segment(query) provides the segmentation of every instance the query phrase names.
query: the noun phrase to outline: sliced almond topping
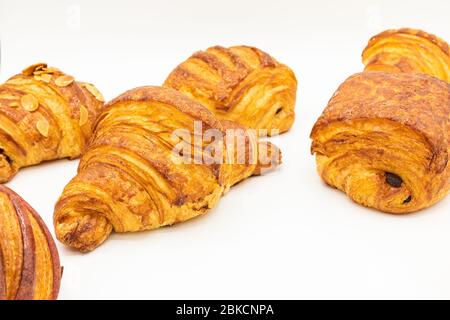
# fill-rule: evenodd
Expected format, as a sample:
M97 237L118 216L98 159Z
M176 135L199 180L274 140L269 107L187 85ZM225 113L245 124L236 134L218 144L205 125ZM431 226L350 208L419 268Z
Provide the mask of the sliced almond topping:
M49 128L49 124L47 120L43 119L41 119L37 121L36 126L37 129L42 136L47 137L48 137Z
M27 94L27 95L22 96L20 101L23 108L24 109L31 112L35 111L39 107L39 103L37 99L32 95L31 94Z
M35 72L38 71L42 70L43 69L48 65L45 64L40 64L36 67Z
M58 72L62 72L57 68L53 67L45 67L43 70L43 72L50 74Z
M41 78L44 82L49 83L51 82L52 76L51 74L43 74L42 73Z
M19 101L15 100L17 101L13 101L9 103L9 106L15 108L19 107L20 105Z
M33 75L40 75L46 72L43 71L45 70L35 70L33 73Z
M82 126L87 123L89 114L87 108L85 106L81 105L80 108L80 112L79 125Z
M22 71L23 74L28 76L32 75L35 70L38 70L42 68L47 67L47 64L45 63L36 63L38 64L34 64L26 68Z
M66 75L64 75L59 77L55 80L55 84L60 87L65 87L73 83L74 79L72 76Z
M103 96L99 91L94 85L88 83L84 83L85 88L98 100L102 102L104 102L105 101Z
M43 74L39 75L35 75L34 78L39 81L43 81L47 83L50 83L52 78L52 75L50 74Z

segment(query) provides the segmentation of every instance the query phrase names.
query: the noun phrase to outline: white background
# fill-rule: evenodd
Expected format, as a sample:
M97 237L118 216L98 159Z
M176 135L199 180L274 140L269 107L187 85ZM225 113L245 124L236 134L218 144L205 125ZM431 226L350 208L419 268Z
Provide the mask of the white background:
M337 86L348 76L362 70L360 55L370 37L386 28L408 27L421 28L450 41L450 1L279 1L243 0L211 1L96 1L74 0L36 1L0 0L1 71L0 78L2 82L28 65L43 60L82 80L94 83L108 100L135 86L161 84L172 69L195 51L217 44L225 46L244 44L257 46L293 68L299 81L296 123L289 133L273 139L283 150L284 164L277 171L265 176L249 179L232 189L209 214L185 223L154 231L112 236L103 246L89 254L79 254L58 244L65 271L60 295L62 299L145 298L213 299L218 298L450 298L450 197L433 207L417 214L396 216L380 213L354 204L343 194L324 185L316 173L314 159L310 154L310 130ZM64 186L75 174L78 161L61 160L22 170L9 185L37 210L52 229L53 207Z

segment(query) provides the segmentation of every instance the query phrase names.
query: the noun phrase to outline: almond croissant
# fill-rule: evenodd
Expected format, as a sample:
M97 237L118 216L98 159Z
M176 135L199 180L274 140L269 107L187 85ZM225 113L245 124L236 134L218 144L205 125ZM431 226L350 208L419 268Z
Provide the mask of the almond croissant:
M56 299L58 295L62 270L59 259L58 252L53 239L43 221L39 216L22 198L5 186L0 184L0 300L49 300Z
M312 151L316 156L319 173L326 183L343 191L355 201L363 205L391 213L406 213L415 211L431 206L446 196L450 188L450 165L449 161L450 147L450 84L433 77L424 74L365 72L350 77L338 89L312 130L311 136L313 140Z
M259 174L261 170L279 164L279 150L270 144L258 143L254 134L246 135L241 144L215 139L217 148L213 150L205 135L242 127L230 122L221 122L207 109L176 90L158 87L143 87L128 91L106 105L97 122L95 132L89 146L81 159L77 176L67 185L55 207L54 222L57 238L65 244L81 251L90 251L100 245L113 232L129 232L153 229L187 220L207 212L232 185L253 174ZM270 161L260 163L254 159L263 150L271 149L266 153ZM236 151L246 149L242 161L229 161L243 156ZM179 146L188 150L187 157L185 152Z
M294 111L297 86L297 80L292 70L285 65L278 62L266 53L254 47L238 46L227 48L217 46L198 52L182 63L169 75L163 86L171 87L184 93L204 105L216 115L220 120L231 120L249 128L268 130L267 134L271 135L289 130L294 121L295 115Z
M420 73L425 73L436 77L445 81L450 82L450 49L448 44L443 40L436 36L420 30L410 29L405 28L396 30L387 30L373 37L369 42L362 55L364 65L366 71L374 71Z
M43 161L64 158L78 158L92 133L92 125L103 103L103 98L96 88L90 84L73 81L73 77L66 75L56 68L48 67L43 62L26 68L22 73L11 78L0 86L0 182L5 182L11 179L21 167L38 164Z

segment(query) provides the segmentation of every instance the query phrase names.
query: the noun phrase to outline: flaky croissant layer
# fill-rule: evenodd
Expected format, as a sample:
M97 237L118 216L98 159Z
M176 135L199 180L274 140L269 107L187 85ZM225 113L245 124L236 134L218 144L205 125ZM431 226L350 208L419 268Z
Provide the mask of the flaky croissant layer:
M365 72L350 77L338 89L312 130L312 151L316 156L319 173L326 183L343 191L357 203L383 211L393 213L407 213L429 207L446 196L450 188L450 166L449 162L450 146L450 84L430 76L419 74L401 74L377 72Z
M371 38L362 55L364 65L366 71L379 71L399 73L423 73L431 75L445 81L450 82L450 47L444 40L436 36L420 30L414 29L404 28L385 31Z
M56 299L58 295L62 271L56 246L45 224L36 212L20 197L7 187L0 184L0 300L29 300L33 299L40 300L49 300Z
M232 185L254 174L258 174L268 167L266 163L249 162L230 164L225 160L236 157L236 152L231 150L227 144L221 145L220 153L221 163L196 162L198 155L202 160L209 156L207 149L209 142L202 140L196 143L198 136L211 129L222 131L239 125L218 121L210 111L176 90L158 87L143 87L128 91L106 105L96 124L96 129L90 144L81 159L77 176L67 185L55 207L54 221L57 238L65 244L81 251L89 251L94 249L106 240L112 231L119 232L129 232L153 229L187 220L207 212ZM188 157L193 162L187 163L180 153L174 152L180 142L173 133L182 128L185 135L181 138L181 142L195 152ZM255 136L249 135L243 144L251 158L269 145L258 144ZM276 166L280 160L277 150L274 146L268 154ZM195 125L201 124L201 133L196 132Z
M21 167L38 164L43 161L64 158L75 158L79 157L92 133L92 125L100 110L103 105L103 97L93 85L75 81L73 77L65 74L55 67L49 67L44 63L38 63L27 68L21 73L11 78L0 86L0 182L5 182L11 179Z
M249 128L267 130L268 135L282 133L290 129L295 119L295 114L294 110L296 97L297 81L293 71L285 65L280 63L266 53L256 48L247 46L236 46L228 48L215 46L203 51L196 52L188 59L175 68L165 81L164 86L170 87L180 91L204 105L220 119L233 121Z

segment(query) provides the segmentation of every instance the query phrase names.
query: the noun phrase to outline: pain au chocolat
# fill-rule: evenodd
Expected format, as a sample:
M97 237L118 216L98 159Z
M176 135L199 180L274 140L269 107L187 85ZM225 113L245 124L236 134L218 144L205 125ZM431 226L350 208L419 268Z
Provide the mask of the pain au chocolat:
M0 86L0 182L5 182L11 179L21 167L39 164L40 162L62 158L75 158L79 157L92 133L92 125L99 111L103 105L103 98L99 91L91 84L75 81L74 78L53 67L49 67L44 63L38 63L27 68L20 74L12 77Z
M165 81L164 86L173 88L182 92L202 104L215 114L219 120L230 120L249 128L267 130L268 135L282 133L290 129L294 121L295 115L294 109L296 97L297 81L293 71L285 65L277 61L268 54L256 48L247 46L236 46L227 48L215 46L203 51L196 52L192 56L175 68Z
M444 40L436 36L420 30L414 29L404 28L385 31L371 38L367 46L363 52L362 56L366 71L379 71L399 73L425 73L436 77L445 81L450 82L450 47Z
M21 197L5 186L0 184L0 300L55 300L58 295L62 273L57 249L52 237L45 224L38 214Z
M312 151L316 156L319 173L326 183L344 192L357 203L383 211L398 214L412 212L431 206L446 196L450 188L450 165L449 161L450 147L450 84L446 82L425 74L413 73L365 72L350 76L337 90L312 130Z
M206 213L232 185L252 175L260 174L261 170L278 165L280 161L279 150L257 142L256 136L249 134L244 141L243 147L248 151L243 162L225 160L236 157L238 146L232 148L225 141L217 151L218 161L205 161L210 155L206 150L210 143L205 140L195 143L197 137L208 132L221 132L241 126L227 121L221 122L208 109L174 89L161 87L141 87L127 92L107 104L97 121L91 142L81 159L77 175L65 188L55 208L54 221L57 238L65 244L84 252L95 249L107 239L111 232L130 232L153 229L187 220ZM194 152L188 156L188 162L183 161L182 153L174 152L181 141L172 134L178 130L185 130L181 142ZM268 162L251 161L263 150L271 149L267 156L273 160ZM199 124L202 131L195 131Z

